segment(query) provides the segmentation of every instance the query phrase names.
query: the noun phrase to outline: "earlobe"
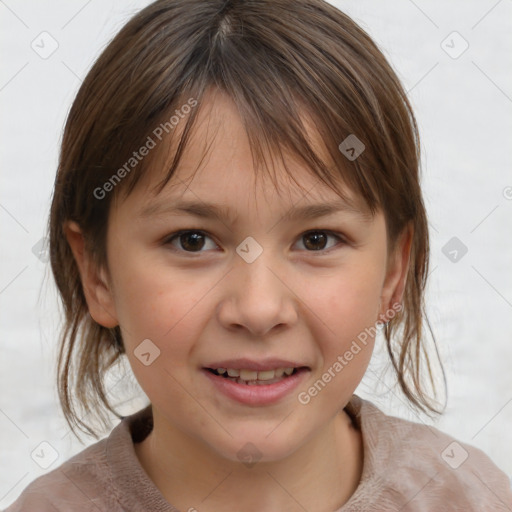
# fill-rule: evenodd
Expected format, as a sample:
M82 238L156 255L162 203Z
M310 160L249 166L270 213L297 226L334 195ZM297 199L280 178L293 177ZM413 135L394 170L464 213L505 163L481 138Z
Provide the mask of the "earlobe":
M75 221L68 221L63 227L66 238L71 249L78 267L82 284L90 315L98 324L111 329L119 324L116 313L114 297L104 268L98 270L91 256L86 249L84 237L80 227Z
M396 247L389 262L381 297L381 308L379 318L384 321L388 320L388 311L393 308L393 317L395 313L396 304L401 304L407 280L407 276L409 268L411 248L412 247L413 229L410 223L404 230L398 239Z

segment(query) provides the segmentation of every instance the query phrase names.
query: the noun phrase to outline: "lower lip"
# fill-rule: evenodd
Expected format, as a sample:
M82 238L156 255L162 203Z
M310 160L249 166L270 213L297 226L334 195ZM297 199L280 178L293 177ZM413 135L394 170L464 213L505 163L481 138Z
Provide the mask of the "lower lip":
M232 399L240 403L248 405L259 406L268 405L277 402L295 389L310 371L304 368L299 370L294 374L272 384L254 385L239 384L227 378L219 376L203 368L203 372L220 392Z

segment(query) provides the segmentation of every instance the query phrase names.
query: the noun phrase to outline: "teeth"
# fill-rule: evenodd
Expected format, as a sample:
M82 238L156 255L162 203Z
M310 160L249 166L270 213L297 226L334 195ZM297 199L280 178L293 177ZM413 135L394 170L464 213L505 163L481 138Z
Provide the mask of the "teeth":
M294 367L289 367L287 368L281 368L273 370L257 371L245 369L217 368L216 371L221 375L227 373L228 377L239 378L244 381L266 381L278 378L282 378L284 374L288 376L293 373Z
M270 380L275 378L275 371L273 370L267 370L269 371L264 371L258 372L258 380L267 381L265 380Z
M246 381L253 380L257 380L258 375L258 371L248 370L243 369L239 371L239 375L241 379Z

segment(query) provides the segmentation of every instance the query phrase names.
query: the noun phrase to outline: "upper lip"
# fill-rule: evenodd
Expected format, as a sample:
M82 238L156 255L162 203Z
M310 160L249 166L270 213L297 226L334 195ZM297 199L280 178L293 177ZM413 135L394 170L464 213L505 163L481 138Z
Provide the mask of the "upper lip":
M253 360L246 358L237 358L239 359L222 360L216 361L204 366L204 368L217 369L217 368L236 369L246 369L256 371L260 371L273 370L281 368L294 368L307 367L306 365L293 361L275 358L270 358L259 360Z

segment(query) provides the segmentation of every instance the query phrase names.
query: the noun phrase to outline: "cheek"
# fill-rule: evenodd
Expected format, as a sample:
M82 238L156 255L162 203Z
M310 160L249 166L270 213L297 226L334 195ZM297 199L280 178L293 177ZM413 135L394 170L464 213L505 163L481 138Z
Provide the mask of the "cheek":
M310 327L318 344L318 354L321 366L318 370L317 379L322 374L328 384L317 402L327 409L343 400L348 399L363 377L371 359L374 345L375 325L378 318L381 278L381 269L372 258L360 258L357 263L336 272L317 281L314 293L310 289L306 303L315 314L308 316L317 318Z
M376 322L378 318L381 288L381 269L371 260L365 261L361 259L360 264L352 266L345 271L340 271L324 277L317 281L315 286L303 291L303 296L307 298L306 303L313 313L321 320L320 324L324 325L325 329L334 337L342 335L344 339L355 337L358 333Z
M191 279L161 268L135 264L130 265L127 260L124 266L118 268L118 282L116 307L128 358L135 377L152 402L181 411L185 414L197 414L197 409L190 401L190 397L184 389L183 383L189 381L190 363L194 350L194 343L200 336L205 324L211 316L207 312L208 301L203 299L218 280L209 280ZM155 360L146 366L139 357L142 346L149 347L150 358ZM150 339L152 344L140 345L146 339Z
M204 305L201 300L215 284L213 280L193 279L191 275L171 271L167 268L160 268L154 265L143 265L143 259L126 260L117 268L116 304L116 308L120 325L126 331L125 344L133 346L146 338L152 339L163 351L169 349L169 340L173 341L172 347L178 350L181 346L180 341L194 338L194 332L201 330L201 312Z

